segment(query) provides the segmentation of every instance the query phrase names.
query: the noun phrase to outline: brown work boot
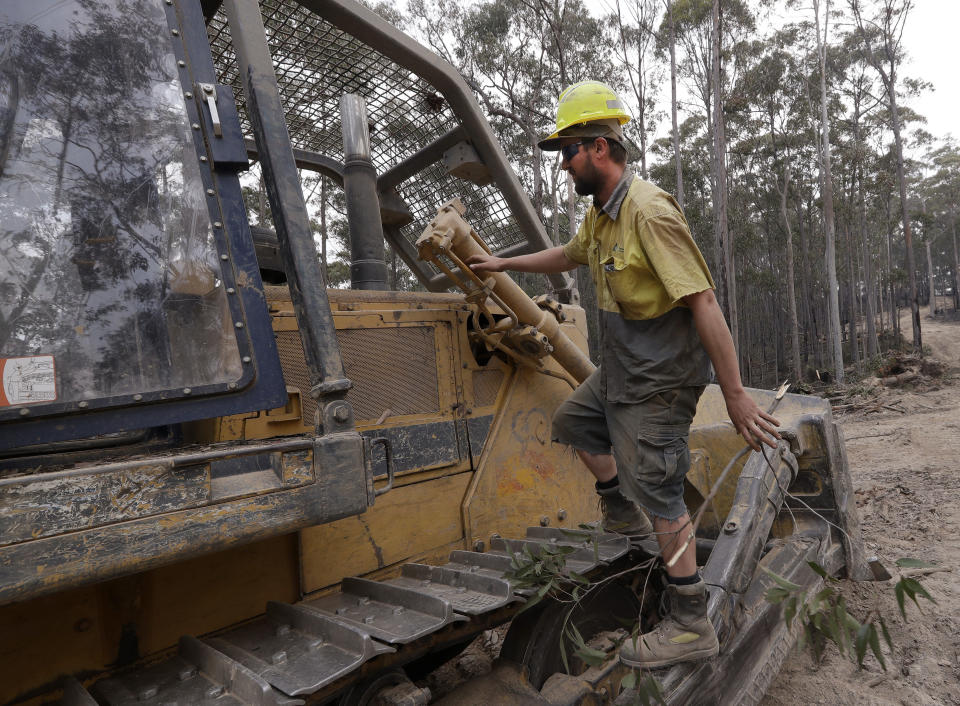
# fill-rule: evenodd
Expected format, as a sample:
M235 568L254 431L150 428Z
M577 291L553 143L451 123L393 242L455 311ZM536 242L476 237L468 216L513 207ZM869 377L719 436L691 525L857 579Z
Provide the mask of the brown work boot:
M667 588L671 612L649 632L627 641L620 647L619 658L621 663L636 668L657 669L683 662L704 660L716 656L719 652L719 644L715 630L707 615L707 596L706 585L701 579L697 584L685 585L669 584Z
M619 486L607 489L596 489L600 497L602 514L601 527L602 531L619 533L634 539L645 539L653 533L653 526L643 510L619 492Z

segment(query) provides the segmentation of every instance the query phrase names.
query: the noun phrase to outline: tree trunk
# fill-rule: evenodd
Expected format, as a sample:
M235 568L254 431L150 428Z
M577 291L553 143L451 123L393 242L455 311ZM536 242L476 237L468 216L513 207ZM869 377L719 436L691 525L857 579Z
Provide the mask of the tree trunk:
M835 245L835 227L829 131L828 100L826 88L826 39L829 17L829 0L827 1L824 25L824 33L821 38L820 29L819 0L814 0L813 5L816 22L818 53L820 64L821 120L821 168L823 176L823 206L825 241L825 258L830 329L833 356L832 360L836 382L840 383L844 382L844 370L842 352Z
M807 232L804 228L803 207L799 198L796 207L797 213L800 250L805 256L801 258L800 279L800 290L802 306L803 320L804 344L802 350L803 361L802 359L801 379L803 379L803 368L808 365L811 351L811 340L816 341L812 318L811 305L809 259L806 254L810 252L808 243Z
M897 164L897 173L901 205L901 214L903 226L906 255L906 264L910 293L913 335L913 350L915 354L922 355L922 343L916 277L916 268L912 244L912 232L908 212L902 143L899 112L896 100L894 74L891 69L891 83L887 90L891 112L891 119L894 134Z
M886 251L888 278L888 304L891 322L891 329L895 338L899 336L900 332L899 325L899 318L896 311L896 303L895 279L893 275L892 254L892 241L893 237L892 220L890 210L890 204L892 200L892 192L888 192L887 198L885 200L885 223L887 231L886 236Z
M863 168L861 164L859 171L859 200L858 215L864 274L864 281L866 285L865 317L866 325L866 354L869 360L875 358L879 351L879 346L876 328L876 307L875 298L876 294L872 258L866 224L865 190L863 183Z
M684 208L684 189L678 123L677 96L676 40L673 16L673 0L665 0L667 7L669 30L669 42L671 89L672 136L676 176L676 196L682 212Z
M787 271L787 284L790 319L790 325L793 356L793 376L796 381L802 380L801 358L799 338L799 330L795 286L794 260L792 232L787 210L787 195L789 187L790 177L789 166L784 168L784 187L781 193L781 213L787 235L786 249Z
M554 245L560 245L560 207L558 193L558 185L556 176L552 177L552 187L550 190L550 195L552 212L551 227L551 238ZM551 174L555 174L553 171Z
M726 313L735 347L739 350L739 331L737 309L736 282L734 254L727 223L727 180L725 156L726 149L721 87L721 57L720 53L721 29L720 0L713 0L713 42L712 53L714 140L714 160L716 189L713 195L714 207L714 227L719 245L718 254L718 274L724 285Z
M854 142L858 149L858 155L854 173L857 184L858 194L858 226L863 262L865 289L866 358L872 359L878 355L878 342L876 328L876 313L875 308L874 277L872 263L872 254L870 250L866 224L866 212L864 180L864 169L862 153L863 148L860 129L860 95L856 94L854 101Z
M398 259L396 251L392 246L388 246L391 262L391 290L399 290L398 279L399 274L398 269Z
M537 135L534 130L532 124L528 124L526 131L528 140L531 147L531 157L534 183L533 196L534 206L538 216L542 222L544 218L543 208L544 204L542 162L542 152L537 146ZM532 111L528 105L527 115L532 114Z
M928 271L929 301L929 317L934 318L936 311L936 305L935 284L931 253L931 244L928 236L925 243L927 259Z
M855 369L859 371L861 366L859 351L857 322L858 314L857 310L856 271L853 255L853 241L850 230L848 217L843 219L848 278L848 326L851 356L851 361Z
M954 265L953 269L954 279L953 286L954 310L960 310L960 255L958 255L958 247L956 227L956 217L951 213L951 225Z
M265 182L262 167L259 181L258 202L258 225L262 227L266 227L265 221L266 217L266 193Z
M75 112L72 109L72 101L71 101L66 122L62 129L62 146L58 158L58 162L56 178L56 184L53 202L53 212L56 213L59 209L62 192L63 180L67 154L72 134L72 129Z
M883 83L887 96L894 141L902 223L906 254L906 265L909 289L913 338L913 350L915 354L922 355L922 344L916 276L916 267L912 243L912 232L908 211L900 117L896 94L897 78L896 74L900 36L902 36L902 24L898 30L896 17L888 3L880 23L883 27L876 25L881 31L883 53L889 66L889 71L885 70L880 60L875 53L861 17L859 3L855 0L851 4L860 34L866 50L866 58L878 73ZM904 20L909 6L905 4L902 16Z

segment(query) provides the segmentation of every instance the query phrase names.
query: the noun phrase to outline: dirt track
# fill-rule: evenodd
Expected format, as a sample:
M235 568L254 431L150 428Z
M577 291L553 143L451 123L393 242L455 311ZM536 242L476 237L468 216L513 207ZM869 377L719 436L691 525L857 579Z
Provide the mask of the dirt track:
M905 410L905 414L883 407L876 411L855 411L836 415L843 431L868 553L880 556L892 571L894 559L907 556L935 562L946 569L920 578L938 604L921 601L923 615L911 603L906 624L901 620L892 589L892 583L846 584L844 590L852 611L864 616L876 606L888 620L896 649L885 674L873 657L868 658L865 671L859 671L831 646L822 664L815 668L809 655L795 652L763 702L764 706L811 704L889 704L916 706L931 704L960 704L960 464L960 322L937 322L922 314L922 340L934 356L948 367L943 377L901 389L882 389L875 399ZM909 337L910 322L903 318L903 329Z

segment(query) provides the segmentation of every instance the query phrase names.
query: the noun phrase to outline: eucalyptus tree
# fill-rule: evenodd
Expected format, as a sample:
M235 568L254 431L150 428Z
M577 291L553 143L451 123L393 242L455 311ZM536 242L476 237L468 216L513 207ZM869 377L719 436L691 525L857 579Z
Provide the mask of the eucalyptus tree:
M906 252L906 266L909 288L914 352L922 355L922 341L911 225L908 211L903 151L903 143L900 107L897 99L898 71L903 61L902 36L906 20L912 5L912 0L880 0L873 5L874 13L867 17L864 13L864 2L860 0L848 0L862 45L864 58L877 73L883 84L888 105L891 129L894 135L897 176L900 198L902 227Z
M812 0L816 41L816 51L819 67L820 111L820 160L825 246L824 258L827 277L828 308L833 369L837 382L844 382L844 369L839 311L838 285L836 267L835 224L831 145L830 140L830 123L828 111L827 72L827 43L829 34L830 0L826 0L826 5L822 14L822 35L821 31L821 10L820 0Z
M718 299L727 317L736 344L739 338L736 311L736 273L733 255L734 244L730 242L725 215L727 192L725 177L721 172L725 167L725 140L716 141L718 101L714 97L716 86L734 82L739 66L731 49L756 29L749 6L740 0L731 0L723 3L722 23L718 9L715 17L713 0L677 0L669 6L674 32L681 51L678 72L692 95L698 99L706 117L705 125L709 141L712 145L711 207L713 216L713 269L716 275ZM717 48L724 47L723 52L714 57L714 26L718 29Z
M678 120L677 79L676 45L677 41L676 23L674 15L674 2L670 0L663 0L664 8L664 14L657 40L657 48L661 53L665 48L669 53L671 93L671 131L675 177L675 194L681 210L685 210L685 196L680 141L680 132Z
M792 122L799 102L796 83L800 72L789 49L796 41L797 31L795 27L776 32L764 41L758 40L750 47L757 60L749 71L745 71L732 91L736 104L743 104L742 113L749 118L744 130L747 135L731 152L751 151L763 155L763 161L755 166L761 182L760 188L766 192L766 199L757 205L765 210L769 267L775 282L783 282L788 306L789 318L788 328L791 345L791 361L790 372L797 381L802 377L802 360L796 291L797 275L795 269L793 234L788 202L793 172L799 167L795 163L802 134L798 135ZM784 278L777 266L780 259L772 231L773 223L779 223L785 234L783 249L786 270ZM778 345L780 341L779 311L782 307L777 306ZM779 302L780 287L775 293Z
M711 76L713 107L713 167L715 191L713 195L715 240L717 244L718 279L722 282L721 306L725 306L734 343L739 348L739 329L734 246L730 241L728 222L728 195L726 156L726 134L723 104L723 70L721 64L722 54L721 5L720 0L712 0L711 63Z
M948 138L939 146L931 150L927 156L933 171L924 180L922 185L923 195L929 211L935 220L941 227L949 243L947 250L952 255L950 288L952 292L955 309L960 309L960 258L957 228L958 214L960 205L960 147L954 139Z
M867 227L867 210L866 206L867 190L865 182L870 152L868 141L869 134L878 127L874 119L882 105L882 100L876 97L875 83L859 50L859 41L855 35L848 35L843 44L843 49L848 59L842 85L843 94L851 109L848 123L852 141L850 152L853 165L856 188L856 211L863 266L863 278L866 292L865 309L866 356L871 359L879 353L879 345L876 327L876 306L877 296L874 268L874 252L871 246L870 232Z
M655 115L656 84L662 73L654 62L653 51L657 43L655 28L661 0L614 0L612 11L605 19L618 69L622 72L620 78L632 95L633 115L635 127L632 132L638 136L640 171L643 180L648 178L647 160L648 144L648 131L654 131L651 117Z

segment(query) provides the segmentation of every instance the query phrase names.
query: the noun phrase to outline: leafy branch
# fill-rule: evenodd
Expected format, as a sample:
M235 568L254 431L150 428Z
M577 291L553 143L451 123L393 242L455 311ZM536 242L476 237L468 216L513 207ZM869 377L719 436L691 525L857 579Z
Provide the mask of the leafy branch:
M518 591L533 589L533 593L520 612L527 610L548 597L557 602L570 604L570 608L565 611L559 644L561 658L567 673L571 673L567 642L573 646L573 656L589 667L599 667L608 659L609 653L589 644L571 618L577 606L591 593L608 582L638 571L647 570L642 595L646 594L646 586L657 558L653 558L594 582L567 567L567 558L578 549L568 545L542 544L535 548L525 545L522 551L511 553L511 567L504 575ZM661 686L652 674L633 669L621 680L621 690L636 690L636 703L646 706L665 703ZM581 531L564 531L571 539L592 541L594 558L599 559L599 537L592 526L581 526ZM639 627L639 621L633 626L632 637L636 640Z
M892 654L894 652L893 642L884 617L877 608L871 610L862 623L849 612L845 599L839 589L840 580L831 576L817 562L807 562L811 569L829 583L814 594L803 587L767 569L763 569L776 583L768 589L765 597L770 604L784 604L784 619L789 629L797 619L802 627L799 646L809 645L815 660L821 661L827 641L834 643L842 656L852 659L861 670L868 648L884 670L888 670L880 645L881 636ZM936 602L919 581L911 577L901 575L893 589L901 615L906 622L906 598L910 598L922 612L917 596ZM911 558L902 558L895 561L898 568L932 568L936 565Z

